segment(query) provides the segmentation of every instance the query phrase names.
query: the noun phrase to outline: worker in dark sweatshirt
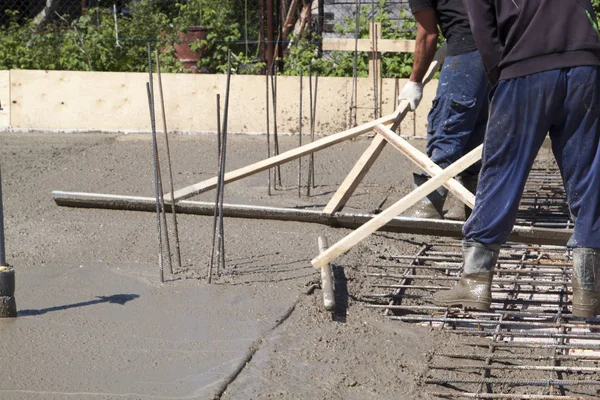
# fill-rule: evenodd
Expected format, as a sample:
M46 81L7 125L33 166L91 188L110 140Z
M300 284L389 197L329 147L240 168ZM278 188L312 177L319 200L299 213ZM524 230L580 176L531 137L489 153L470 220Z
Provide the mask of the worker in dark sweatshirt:
M596 16L589 0L465 0L471 26L490 81L494 84L475 206L472 214L463 229L464 264L462 278L452 290L435 293L434 298L437 304L454 305L483 310L489 310L491 298L490 285L500 246L506 242L515 222L518 206L532 164L548 132L552 143L552 150L562 176L570 210L575 220L574 234L568 244L573 253L573 316L588 317L600 314L600 43Z
M413 68L410 78L399 96L399 100L408 100L414 112L422 97L423 79L434 56L438 42L438 26L447 42L447 55L440 76L436 96L428 116L428 133L427 153L430 159L440 167L445 168L482 143L484 135L488 112L487 96L490 88L487 81L481 57L477 51L465 8L462 0L409 0L409 5L417 23L417 34ZM420 218L466 220L465 205L453 196L446 204L447 190L441 186L408 211L405 215ZM456 178L474 193L480 165L478 164ZM428 176L420 173L414 175L415 186L419 186L428 180Z

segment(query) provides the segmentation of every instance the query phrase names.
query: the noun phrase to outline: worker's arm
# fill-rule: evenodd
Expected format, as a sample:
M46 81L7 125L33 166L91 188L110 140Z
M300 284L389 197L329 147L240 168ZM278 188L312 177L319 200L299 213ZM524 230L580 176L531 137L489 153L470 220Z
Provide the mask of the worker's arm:
M464 0L468 15L475 43L479 51L490 82L492 85L496 83L500 76L499 65L503 50L503 46L499 37L496 16L496 12L493 0Z
M437 48L438 30L436 13L433 8L423 8L413 13L417 24L417 33L414 57L413 67L409 82L404 87L398 99L408 101L413 112L418 105L422 97L423 79L434 57Z
M419 11L414 14L415 19L417 23L417 34L415 48L413 68L410 78L411 82L421 83L434 57L437 48L438 32L438 27L436 13L434 9L430 8L426 8Z

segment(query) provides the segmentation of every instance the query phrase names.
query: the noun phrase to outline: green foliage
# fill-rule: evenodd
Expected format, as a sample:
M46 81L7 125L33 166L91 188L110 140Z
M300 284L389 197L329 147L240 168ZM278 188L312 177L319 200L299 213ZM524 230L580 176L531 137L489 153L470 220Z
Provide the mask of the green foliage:
M232 71L245 74L262 72L265 64L258 62L258 46L248 47L244 39L258 37L258 0L141 0L124 3L129 13L117 16L119 41L116 36L111 0L99 0L97 9L88 9L84 16L71 20L55 18L41 25L25 20L15 11L7 11L9 22L0 28L0 69L29 69L139 72L148 70L146 46L149 41L154 49L159 49L162 69L166 72L184 72L183 66L175 57L174 48L179 32L185 32L191 26L207 27L207 37L190 45L191 49L203 53L198 68L206 72L217 73L226 71L228 50L232 51ZM289 39L290 43L285 59L284 75L297 75L301 71L308 73L309 68L323 76L352 76L354 60L353 52L333 52L324 58L318 56L319 38L310 32ZM401 15L401 22L391 20L386 0L378 0L374 21L381 23L383 39L413 39L416 31L414 20L408 15ZM412 54L385 54L382 60L382 76L387 77L407 77L412 67ZM370 5L361 7L359 18L359 38L368 38L372 10ZM354 36L356 20L351 16L334 28L338 33L347 36ZM368 53L360 52L357 58L357 76L368 76Z
M146 71L148 67L146 44L151 37L152 49L161 49L161 64L164 72L173 72L182 70L182 65L173 56L172 32L165 14L157 11L150 1L144 0L132 4L133 18L120 17L118 21L119 38L124 38L117 41L112 11L108 9L91 9L83 16L71 22L64 19L48 23L41 27L30 21L17 25L16 20L19 14L9 11L11 20L0 37L0 69L34 69L57 70L111 71L135 72Z

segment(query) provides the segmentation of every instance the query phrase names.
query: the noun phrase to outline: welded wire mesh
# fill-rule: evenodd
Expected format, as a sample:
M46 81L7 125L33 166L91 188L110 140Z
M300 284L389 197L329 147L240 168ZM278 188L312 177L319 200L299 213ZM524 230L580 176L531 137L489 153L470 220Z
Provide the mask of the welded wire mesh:
M562 246L544 246L510 243L502 247L493 277L491 310L487 312L466 311L457 307L440 307L431 300L434 292L450 288L459 280L462 269L462 250L460 241L434 241L423 244L416 254L391 254L369 265L366 274L371 287L365 297L369 307L381 310L386 317L395 321L420 324L459 335L460 339L448 339L432 352L428 360L429 371L423 380L430 394L437 398L520 399L590 399L600 397L600 318L582 319L571 315L572 280L572 254L569 248ZM556 169L534 169L530 174L519 209L517 220L518 224L545 228L567 229L573 227L560 175Z

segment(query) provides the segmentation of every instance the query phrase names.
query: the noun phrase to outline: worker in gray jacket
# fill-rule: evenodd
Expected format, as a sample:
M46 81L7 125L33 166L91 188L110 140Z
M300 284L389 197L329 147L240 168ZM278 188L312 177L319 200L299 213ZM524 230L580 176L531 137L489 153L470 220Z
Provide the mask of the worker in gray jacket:
M399 96L399 100L408 100L413 111L422 99L423 79L436 51L438 40L438 25L447 43L447 54L441 71L436 95L428 116L427 139L427 153L429 158L441 168L445 168L482 143L484 135L488 112L487 96L490 88L488 84L482 60L477 50L464 5L462 0L408 0L417 24L417 34L413 68L410 78ZM460 200L453 197L446 203L448 192L444 187L440 187L406 212L407 217L464 220L470 211ZM477 164L456 178L471 191L475 191L480 165ZM426 175L419 173L414 175L415 186L419 186L430 178Z
M490 308L492 278L500 247L507 239L514 225L519 204L530 169L548 132L551 139L553 152L562 176L570 210L575 220L574 234L568 244L573 253L573 316L588 317L600 314L600 40L597 22L590 0L465 0L471 26L489 78L494 85L475 207L463 230L464 264L462 278L452 290L435 293L434 298L438 304L486 310Z

